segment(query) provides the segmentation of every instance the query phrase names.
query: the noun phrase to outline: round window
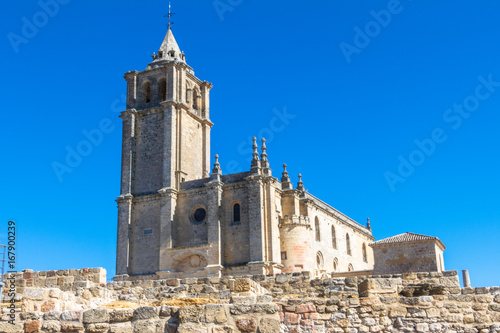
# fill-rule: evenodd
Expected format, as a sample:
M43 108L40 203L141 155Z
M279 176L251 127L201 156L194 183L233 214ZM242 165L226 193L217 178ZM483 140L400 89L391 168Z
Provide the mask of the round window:
M200 223L204 221L206 217L206 210L202 208L199 208L194 211L193 218L196 223Z

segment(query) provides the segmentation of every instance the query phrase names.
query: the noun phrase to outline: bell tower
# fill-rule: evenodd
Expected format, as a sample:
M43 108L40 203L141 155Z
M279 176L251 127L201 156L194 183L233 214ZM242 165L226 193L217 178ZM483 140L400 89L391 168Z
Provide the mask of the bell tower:
M206 81L202 81L196 77L193 70L186 62L185 54L181 51L175 39L169 23L169 28L158 52L152 55L153 60L144 71L129 71L124 76L127 82L127 110L122 112L121 117L123 121L121 183L121 194L118 198L118 211L117 274L143 274L150 270L158 270L162 250L171 247L171 229L176 203L177 192L181 182L209 177L210 169L210 134L212 123L209 118L209 95L212 85Z

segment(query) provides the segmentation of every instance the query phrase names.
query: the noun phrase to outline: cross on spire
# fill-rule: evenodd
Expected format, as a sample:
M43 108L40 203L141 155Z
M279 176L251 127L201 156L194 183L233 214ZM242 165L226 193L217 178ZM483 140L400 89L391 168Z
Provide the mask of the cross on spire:
M176 13L172 13L171 10L171 5L169 1L169 10L168 14L163 17L168 17L168 29L170 30L172 26L175 23L172 20L173 15L177 14Z

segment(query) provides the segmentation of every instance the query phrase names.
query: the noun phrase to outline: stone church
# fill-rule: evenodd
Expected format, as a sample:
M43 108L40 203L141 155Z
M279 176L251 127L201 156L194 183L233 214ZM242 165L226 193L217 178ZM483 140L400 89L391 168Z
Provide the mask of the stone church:
M210 138L212 123L210 119L210 96L211 84L196 77L169 28L160 48L144 71L130 71L125 74L127 85L127 110L121 113L123 125L121 179L121 194L118 198L117 275L168 277L197 277L254 274L273 274L282 272L311 271L316 276L324 276L333 272L370 271L374 268L373 237L369 221L366 226L355 221L306 191L300 177L296 185L292 184L284 164L280 178L273 176L266 152L265 139L258 143L253 138L253 154L249 158L249 171L225 175L215 155L215 163L211 166Z

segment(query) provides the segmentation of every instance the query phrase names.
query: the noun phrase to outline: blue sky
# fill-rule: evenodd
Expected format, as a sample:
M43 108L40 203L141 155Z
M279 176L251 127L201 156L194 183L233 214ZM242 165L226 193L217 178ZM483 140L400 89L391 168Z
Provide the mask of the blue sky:
M211 95L212 155L219 154L223 174L249 170L251 136L266 136L273 175L281 178L282 164L286 162L295 183L299 172L303 174L304 186L312 193L363 224L369 216L377 240L407 231L437 236L446 244L445 269L469 269L473 286L499 285L500 179L499 175L500 65L498 2L400 0L396 1L252 1L242 0L198 1L173 1L174 35L198 77L214 84ZM144 69L165 36L167 1L98 1L58 0L34 1L7 1L0 13L3 78L0 82L3 108L0 130L1 139L2 207L0 215L0 242L5 242L9 218L17 222L17 269L47 270L102 266L108 270L108 279L114 275L117 209L114 201L119 194L121 131L119 112L124 110L125 71ZM73 150L85 156L68 158ZM54 165L66 167L55 172Z

